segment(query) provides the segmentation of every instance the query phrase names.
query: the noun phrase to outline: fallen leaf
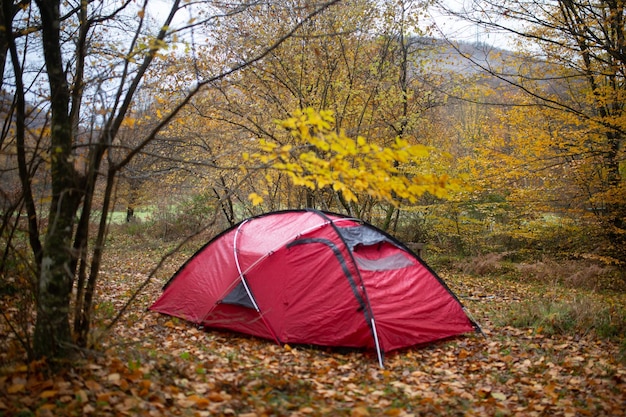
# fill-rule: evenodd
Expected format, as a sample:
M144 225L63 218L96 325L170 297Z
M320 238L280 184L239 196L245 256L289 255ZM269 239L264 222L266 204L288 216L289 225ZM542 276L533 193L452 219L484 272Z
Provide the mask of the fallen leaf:
M193 401L194 401L194 405L199 408L205 408L209 406L211 402L207 398L196 396L198 395L193 395L188 398Z
M10 394L15 394L20 392L24 390L25 388L25 384L12 384L14 385L10 385L7 389L7 393Z
M492 392L491 395L494 398L500 401L506 401L507 399L506 395L500 392Z
M121 379L121 375L118 373L112 373L108 375L107 380L111 383L115 384L119 384Z
M45 390L40 394L40 398L45 399L53 397L57 395L58 393L58 391L54 390Z
M370 414L366 407L359 406L352 409L350 414L351 416L352 417L365 417L370 416Z
M217 392L210 392L207 397L210 401L215 402L223 402L224 400L224 398L222 394Z
M115 394L111 392L104 392L106 393L101 393L97 395L96 400L98 402L109 402L111 401L111 397Z
M88 396L87 392L81 389L75 392L75 394L77 399L81 402L88 402Z
M103 388L100 384L95 381L91 379L85 381L85 386L92 392L98 392L103 390Z

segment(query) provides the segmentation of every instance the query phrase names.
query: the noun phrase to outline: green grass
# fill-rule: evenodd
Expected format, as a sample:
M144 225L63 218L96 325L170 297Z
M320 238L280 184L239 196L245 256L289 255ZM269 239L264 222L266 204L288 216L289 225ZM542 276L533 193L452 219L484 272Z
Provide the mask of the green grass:
M126 211L114 211L109 214L109 221L113 224L121 224L126 223L127 215ZM144 222L150 219L154 212L154 208L147 207L140 210L135 210L134 215L135 218L143 222Z

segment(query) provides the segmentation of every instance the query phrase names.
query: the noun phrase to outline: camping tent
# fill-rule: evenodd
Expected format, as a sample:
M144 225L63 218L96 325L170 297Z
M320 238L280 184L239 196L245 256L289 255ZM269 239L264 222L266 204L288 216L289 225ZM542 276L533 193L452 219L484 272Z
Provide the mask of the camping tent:
M154 311L181 318L205 327L226 329L273 340L282 343L375 348L382 367L383 352L421 344L475 330L477 326L466 314L460 302L443 281L416 255L396 239L371 225L357 219L317 210L290 210L269 213L250 218L226 230L211 240L185 263L167 283L161 296L150 308Z

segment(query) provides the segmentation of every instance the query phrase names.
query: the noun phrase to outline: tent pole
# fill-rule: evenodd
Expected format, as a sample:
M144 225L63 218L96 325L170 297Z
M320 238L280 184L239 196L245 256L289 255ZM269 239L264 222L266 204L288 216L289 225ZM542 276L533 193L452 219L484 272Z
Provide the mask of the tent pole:
M380 368L384 368L383 358L383 354L381 350L379 342L375 323L374 318L371 318L372 333L373 333L375 344L378 360Z
M255 309L265 326L267 328L278 345L282 345L280 341L260 310L260 309L256 301L249 288L244 276L243 272L239 263L237 245L237 240L239 232L243 225L248 222L249 218L239 225L234 235L233 242L233 253L239 277L243 285L245 290Z
M374 340L378 361L380 368L384 368L383 353L379 341L374 317L364 283L358 267L351 247L346 244L346 240L341 234L335 221L332 220L322 212L314 210L318 215L327 220L337 235L343 243L355 268L356 275L359 279L361 288L363 292L363 296L358 295L355 293L358 297L362 299L366 323L369 316L370 323L369 324ZM359 222L356 218L355 221Z
M259 309L255 299L252 295L247 283L244 278L242 270L239 262L238 255L237 241L239 232L242 227L247 221L242 222L235 232L233 240L233 254L239 277L245 289L248 296L252 302L256 311L259 312Z

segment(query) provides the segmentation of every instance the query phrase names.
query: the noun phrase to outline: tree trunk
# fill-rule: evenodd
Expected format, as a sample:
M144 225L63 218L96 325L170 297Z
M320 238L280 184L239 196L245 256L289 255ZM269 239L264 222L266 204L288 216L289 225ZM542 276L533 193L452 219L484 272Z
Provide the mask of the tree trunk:
M41 24L44 56L51 93L51 131L50 154L52 195L48 221L48 228L44 242L39 279L37 303L37 316L33 344L35 357L62 358L68 356L73 346L69 322L70 300L74 276L74 253L71 249L75 218L81 199L76 173L71 158L73 135L69 113L70 93L63 69L60 35L60 13L59 0L36 0L41 13Z
M87 347L91 321L92 306L102 259L106 231L106 227L115 181L115 170L109 170L107 177L107 183L102 206L102 210L98 232L94 246L90 272L83 294L81 301L81 310L76 312L75 323L76 338L78 346Z

